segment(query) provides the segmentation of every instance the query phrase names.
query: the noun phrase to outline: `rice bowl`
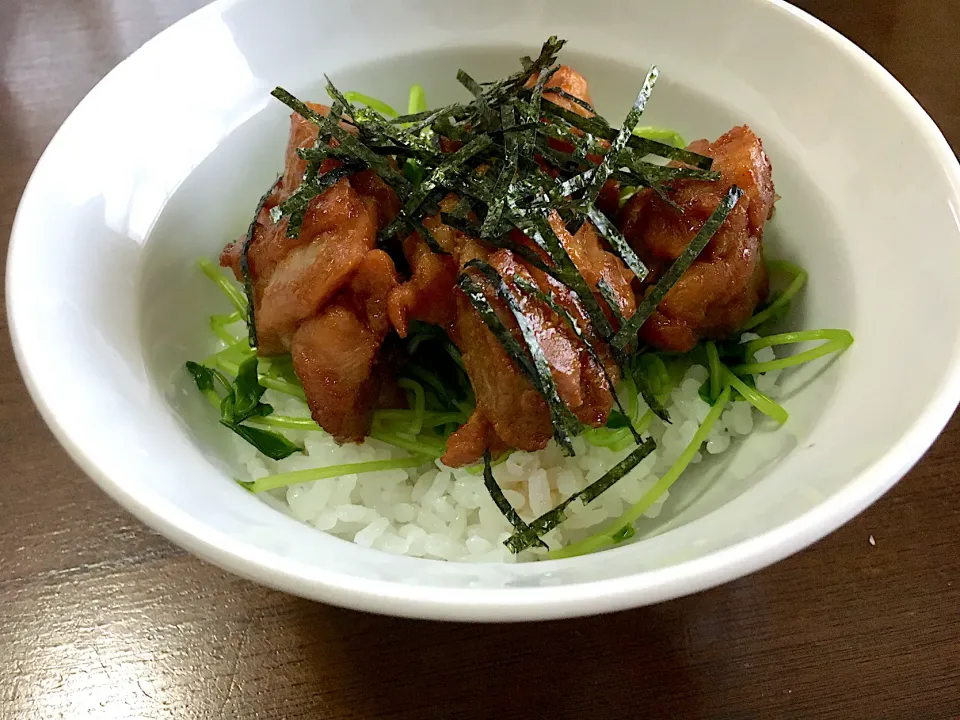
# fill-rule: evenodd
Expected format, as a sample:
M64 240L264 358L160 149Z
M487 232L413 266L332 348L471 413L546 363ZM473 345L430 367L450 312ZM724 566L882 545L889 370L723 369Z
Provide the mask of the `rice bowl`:
M642 13L619 9L618 21L584 25L582 13L562 2L551 6L552 29L586 51L573 58L586 74L607 78L655 60L671 72L660 106L667 118L700 116L703 129L679 127L687 136L718 135L740 116L755 126L783 170L776 255L801 261L812 278L797 325L851 328L858 344L799 394L793 391L812 377L782 378L781 402L791 412L796 450L722 483L677 485L651 529L659 535L594 556L530 563L431 562L375 550L403 527L395 515L359 538L373 547L345 542L285 516L235 485L253 458L238 463L232 438L209 433L209 408L200 398L168 394L185 357L202 357L206 328L183 329L182 317L217 310L216 289L200 288L192 268L197 255L214 255L218 239L242 233L242 211L262 192L242 167L272 168L279 147L252 140L277 135L286 115L264 107L264 92L281 80L310 97L321 68L344 78L343 83L392 100L390 85L416 78L440 97L454 89L428 70L440 58L496 75L540 34L541 6L511 4L512 24L498 23L507 5L443 10L417 6L415 18L435 29L428 41L393 31L411 23L385 3L376 24L352 29L323 48L305 41L313 4L290 2L268 10L255 2L214 3L150 43L96 88L58 133L29 184L15 224L8 266L8 306L18 359L39 408L73 457L117 500L182 545L244 576L319 600L403 616L470 619L530 619L600 612L661 600L737 577L804 547L859 512L900 478L931 443L957 404L959 299L949 274L960 259L957 225L950 208L960 205L958 165L935 126L887 73L831 30L783 4L738 0L721 10L697 3L648 3ZM120 98L147 103L146 86L155 97L136 134L155 138L150 146L122 141L131 134L114 117ZM912 383L895 410L875 389L910 368ZM288 31L290 52L268 53L261 31L268 18ZM320 518L332 500L279 498L308 522ZM629 101L610 84L597 90L597 105L623 109ZM921 355L891 339L890 327L902 327L925 344ZM333 498L338 508L363 499L358 488ZM478 29L470 47L459 46L463 21ZM921 233L932 252L917 255L908 239ZM341 528L351 541L378 519ZM828 106L837 109L829 123L812 109ZM896 298L889 291L889 277L901 278ZM175 45L188 57L170 65ZM683 18L683 44L671 30Z

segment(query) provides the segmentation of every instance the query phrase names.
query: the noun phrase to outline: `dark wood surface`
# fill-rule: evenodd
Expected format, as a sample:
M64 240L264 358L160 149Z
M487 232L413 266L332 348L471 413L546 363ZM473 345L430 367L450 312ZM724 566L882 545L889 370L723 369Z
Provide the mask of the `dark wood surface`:
M875 718L954 718L960 715L960 423L955 419L920 465L876 506L809 550L747 578L686 599L606 617L520 626L469 626L388 619L327 607L259 587L204 564L147 529L108 499L67 459L37 415L15 367L3 312L0 325L0 718L10 718L685 718L798 717ZM68 112L105 73L155 33L202 4L199 0L0 0L0 239L3 255L18 198L37 157ZM801 5L849 36L889 68L921 100L956 149L960 146L960 3L956 0L808 0Z

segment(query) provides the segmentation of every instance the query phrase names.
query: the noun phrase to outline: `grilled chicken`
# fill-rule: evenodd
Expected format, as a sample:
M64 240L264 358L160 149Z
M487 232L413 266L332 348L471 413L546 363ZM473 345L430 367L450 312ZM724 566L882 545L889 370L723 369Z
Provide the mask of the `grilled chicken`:
M683 210L678 212L650 190L638 194L629 200L620 213L619 224L623 233L652 272L648 280L648 288L683 251L732 185L736 184L744 191L744 195L699 257L673 287L640 331L641 339L662 349L680 352L690 351L701 338L723 339L742 326L768 292L768 280L762 256L763 225L772 215L775 196L771 166L759 138L746 126L734 128L714 142L699 140L689 146L690 150L714 158L713 169L721 173L720 182L677 180L667 196Z
M361 441L369 431L371 416L384 373L376 371L379 350L390 328L386 298L399 283L393 263L387 254L375 248L377 230L392 220L400 209L396 196L376 174L368 170L341 180L309 202L298 238L286 237L287 219L274 223L268 210L294 194L306 167L295 151L313 146L319 129L296 114L292 116L285 171L258 218L247 257L253 285L259 355L268 356L291 352L314 419L338 440ZM242 240L225 247L220 264L232 268L239 281L243 279L240 264ZM326 161L326 171L336 168L337 161ZM326 106L312 105L313 109L326 114Z

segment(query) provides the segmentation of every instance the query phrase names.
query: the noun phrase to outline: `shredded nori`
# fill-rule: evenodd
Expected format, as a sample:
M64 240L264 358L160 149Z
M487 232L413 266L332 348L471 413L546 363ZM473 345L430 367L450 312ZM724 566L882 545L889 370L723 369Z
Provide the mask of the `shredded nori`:
M529 531L515 533L503 543L515 554L531 546L530 537L539 538L562 523L566 518L565 510L575 500L579 498L584 505L589 504L631 471L656 448L656 443L652 438L648 438L629 455L601 477L579 492L575 493L551 510L542 515L528 525Z
M506 305L516 322L527 348L522 362L515 357L519 344L510 332L500 323L504 331L493 333L510 357L528 377L533 385L543 397L548 406L555 439L565 455L573 455L572 437L580 432L580 424L560 398L547 358L532 326L524 313L520 302L511 288L491 265L481 260L472 260L465 265L465 270L474 269L481 273L493 288L500 300ZM465 285L470 290L465 289L472 304L479 310L479 296L486 302L482 315L497 315L479 286L470 287L469 276L465 271L458 280L463 289ZM505 344L502 338L508 334L513 341Z
M244 292L247 300L247 315L246 320L248 329L249 345L254 348L258 346L255 315L255 296L252 277L250 270L248 255L251 245L255 236L255 232L259 217L269 197L278 185L282 176L278 176L259 200L243 241L239 262L243 283Z
M619 131L611 143L610 147L595 170L588 186L585 191L584 200L592 204L596 199L615 166L619 163L620 156L630 138L634 137L633 130L638 124L654 86L659 76L659 70L655 65L649 71L634 103Z
M523 292L534 297L545 304L558 315L563 318L586 349L591 358L598 366L608 386L614 402L619 410L625 417L629 418L629 414L623 406L616 391L615 385L607 370L604 362L577 321L566 309L561 306L552 292L544 292L535 284L519 276L515 276L512 281ZM640 443L640 436L629 420L627 424L636 442ZM624 372L629 370L623 368Z
M587 216L597 230L608 242L615 253L634 274L639 282L644 281L648 274L648 269L639 259L625 238L610 220L593 205L587 212Z
M488 449L484 454L483 460L484 464L483 471L484 484L493 501L504 516L517 531L515 537L523 538L524 548L532 546L547 547L520 516L507 499L493 475L490 453Z
M413 217L430 194L439 186L444 185L449 176L459 174L460 169L472 158L485 150L491 145L492 141L489 135L479 135L454 153L448 156L445 161L430 174L411 194L404 206L401 217ZM392 234L389 227L384 232L385 236L389 238Z
M403 198L409 193L410 182L390 164L387 156L379 155L371 150L358 139L341 127L337 121L313 111L303 102L281 87L276 87L271 94L307 120L312 122L331 135L346 151L350 151L356 159L372 169Z
M504 104L501 109L501 127L504 131L505 155L505 160L493 191L494 199L490 205L486 216L480 229L479 238L489 238L495 234L500 235L498 231L505 204L505 197L507 190L514 180L517 171L518 153L518 139L516 134L506 132L515 126L515 108L509 104Z
M287 217L288 221L286 232L287 237L298 238L306 211L311 201L341 180L363 169L362 165L356 162L348 161L341 166L321 175L316 175L304 180L293 194L285 201L271 211L271 215L276 222L283 217Z
M668 412L661 401L656 390L652 387L646 374L633 372L631 368L626 367L625 371L630 372L641 396L651 411L659 418L666 423L670 424L672 421Z
M568 100L581 107L593 114L597 114L592 105L586 101L573 95L558 87L547 88L547 93L554 94Z
M678 161L705 170L711 170L713 158L664 143L631 134L627 141L626 145L645 155L652 155ZM588 118L554 104L544 107L544 114L548 120L561 120L573 127L602 139L613 140L618 134L618 129L611 126L600 115Z
M575 293L584 307L595 329L605 339L612 335L612 328L591 289L573 262L551 225L546 214L527 213L527 218L518 212L511 216L515 224L529 236L550 257L554 264L551 270L551 274Z

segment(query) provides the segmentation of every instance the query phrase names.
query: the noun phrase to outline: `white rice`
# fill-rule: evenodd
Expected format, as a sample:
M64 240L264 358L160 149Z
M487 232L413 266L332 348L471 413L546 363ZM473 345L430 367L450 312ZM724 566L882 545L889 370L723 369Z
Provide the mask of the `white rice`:
M351 475L299 484L260 494L268 502L316 528L357 544L396 554L463 562L511 562L535 559L540 550L528 550L515 557L503 544L513 530L484 488L482 475L446 467L438 459L434 465ZM617 517L645 494L682 453L710 408L699 396L699 389L708 374L704 367L692 366L666 403L673 422L668 426L656 418L648 429L659 445L638 466L588 506L576 501L567 508L568 520L544 537L554 547L577 541ZM541 452L515 452L493 469L506 497L528 523L597 479L630 453L634 446L618 452L592 445L579 436L573 440L576 457L565 458L553 441ZM304 444L305 452L274 462L237 436L234 451L252 479L314 467L407 457L410 453L370 438L362 444L339 445L325 432L285 432L290 438ZM730 401L692 462L728 451L738 436L748 435L754 428L753 408L743 400ZM306 407L301 401L268 390L264 399L274 406L276 414L306 417ZM757 389L776 398L779 370L756 377ZM663 494L644 515L656 518L669 495ZM775 352L768 348L755 353L757 362L772 360ZM747 333L742 340L758 337Z

